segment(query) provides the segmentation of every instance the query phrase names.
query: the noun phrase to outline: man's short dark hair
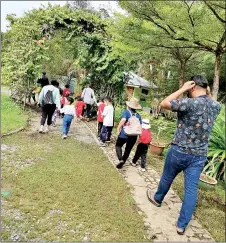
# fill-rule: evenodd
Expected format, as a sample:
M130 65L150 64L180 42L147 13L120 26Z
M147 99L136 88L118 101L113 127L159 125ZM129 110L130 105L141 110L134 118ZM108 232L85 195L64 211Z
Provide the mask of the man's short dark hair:
M65 88L69 88L69 84L67 84L66 83Z
M202 75L196 75L191 77L191 81L194 81L196 84L197 85L203 88L207 88L208 86L208 82L206 78L207 77L205 77Z
M108 96L103 99L109 102L112 103L112 98Z
M56 81L56 87L59 87L59 83L60 82Z
M56 80L52 80L51 82L51 86L52 85L56 87L58 87L59 86L57 81Z
M75 100L71 97L69 96L65 98L70 102L71 105L74 101Z
M46 75L46 72L44 70L43 75Z

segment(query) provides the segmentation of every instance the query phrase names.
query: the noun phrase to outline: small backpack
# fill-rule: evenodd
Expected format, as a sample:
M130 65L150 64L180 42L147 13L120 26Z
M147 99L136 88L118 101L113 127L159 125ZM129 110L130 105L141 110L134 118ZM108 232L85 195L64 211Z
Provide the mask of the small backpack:
M141 135L142 133L142 128L139 120L136 116L136 113L134 114L133 115L131 111L129 111L131 116L130 117L128 120L128 121L124 127L124 129L125 135L130 136L134 136Z
M51 90L48 90L44 98L43 99L43 105L52 104L54 104L53 99L53 94Z

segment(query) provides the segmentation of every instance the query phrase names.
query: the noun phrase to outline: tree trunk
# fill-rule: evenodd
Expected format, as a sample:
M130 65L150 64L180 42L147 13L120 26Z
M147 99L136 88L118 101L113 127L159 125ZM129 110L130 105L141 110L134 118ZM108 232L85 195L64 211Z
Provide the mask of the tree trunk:
M215 100L217 100L219 88L219 84L220 72L220 68L222 56L218 54L216 56L215 62L214 75L213 86L212 91L212 95Z
M179 88L181 88L183 86L185 78L185 68L186 62L184 60L180 60L180 73Z

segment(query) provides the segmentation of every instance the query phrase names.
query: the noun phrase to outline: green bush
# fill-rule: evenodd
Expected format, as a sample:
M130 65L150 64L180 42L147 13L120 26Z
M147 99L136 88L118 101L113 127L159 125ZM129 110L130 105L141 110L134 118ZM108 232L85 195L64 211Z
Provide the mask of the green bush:
M212 133L210 139L209 144L208 161L203 171L204 173L217 179L221 179L225 180L225 165L226 159L225 142L225 105L222 105L221 110L221 111L215 122Z

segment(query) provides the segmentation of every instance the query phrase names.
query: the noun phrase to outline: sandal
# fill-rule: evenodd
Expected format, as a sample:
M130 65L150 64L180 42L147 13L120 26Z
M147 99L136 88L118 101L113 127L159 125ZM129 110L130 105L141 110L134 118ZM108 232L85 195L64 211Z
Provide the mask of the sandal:
M185 231L185 229L182 231L178 231L183 229L181 229L176 225L177 229L177 234L180 235L184 235Z
M154 198L153 194L151 194L151 190L149 188L147 191L147 196L150 202L157 207L161 207L161 204L157 203Z

